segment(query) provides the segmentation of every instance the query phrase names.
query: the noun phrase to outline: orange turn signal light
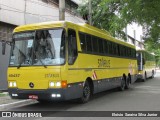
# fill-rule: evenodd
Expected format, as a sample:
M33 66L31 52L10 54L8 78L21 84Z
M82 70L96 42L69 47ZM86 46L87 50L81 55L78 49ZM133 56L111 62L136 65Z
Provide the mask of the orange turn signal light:
M67 80L63 81L61 81L61 86L62 88L66 88L67 86Z

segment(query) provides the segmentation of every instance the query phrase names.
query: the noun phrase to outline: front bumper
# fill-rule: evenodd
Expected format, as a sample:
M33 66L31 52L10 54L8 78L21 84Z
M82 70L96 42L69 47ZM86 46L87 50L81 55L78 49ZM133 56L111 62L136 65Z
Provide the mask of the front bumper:
M82 96L83 92L83 87L78 85L74 85L76 86L73 86L69 88L64 88L54 89L38 90L25 90L14 88L9 88L8 91L11 98L16 99L33 99L28 96L34 96L38 97L35 99L40 100L51 100L60 101L73 99L80 98ZM61 96L56 96L56 95L60 95ZM54 93L54 97L53 95Z

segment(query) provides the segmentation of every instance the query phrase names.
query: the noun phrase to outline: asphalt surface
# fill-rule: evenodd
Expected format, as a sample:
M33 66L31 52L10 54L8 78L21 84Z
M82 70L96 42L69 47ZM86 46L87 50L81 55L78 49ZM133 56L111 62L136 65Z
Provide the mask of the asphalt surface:
M93 97L88 103L84 104L77 103L76 101L69 101L52 103L50 102L42 103L36 102L33 104L26 105L22 106L14 106L14 108L10 108L6 110L11 111L57 111L55 112L46 112L47 115L50 116L53 114L57 115L65 111L156 111L160 111L160 71L157 71L157 73L153 79L149 79L148 78L146 82L136 82L132 85L130 89L123 91L119 91L116 89L111 90L96 94ZM71 118L60 118L58 117L59 120L69 119ZM111 117L113 118L106 117L109 119L114 120L119 119ZM121 117L122 120L126 120L128 118ZM77 116L82 116L80 115L84 113L79 112L78 114L80 114ZM153 119L158 120L159 118L154 117ZM77 119L76 117L72 117L72 119ZM92 119L91 116L90 118L86 118L88 119ZM149 120L152 118L146 118ZM40 118L43 119L48 119L46 118ZM95 113L93 112L93 113L91 115ZM97 118L95 119L100 119L98 118Z

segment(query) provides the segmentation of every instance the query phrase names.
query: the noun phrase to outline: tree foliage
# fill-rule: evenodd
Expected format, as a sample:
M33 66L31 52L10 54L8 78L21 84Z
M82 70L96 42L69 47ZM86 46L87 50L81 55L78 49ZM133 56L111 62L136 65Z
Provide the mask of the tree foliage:
M110 9L109 6L103 4L104 0L92 0L92 25L98 27L98 28L103 29L109 31L114 37L115 35L115 33L120 33L123 27L124 28L126 25L121 21L123 20L119 18L114 11L115 11L114 9ZM84 5L79 7L78 11L79 11L82 16L86 16L87 13L88 15L88 3ZM120 23L122 24L119 24Z
M151 49L159 49L160 43L160 0L92 0L92 7L93 25L99 28L107 30L113 34L111 35L115 35L115 33L121 33L122 29L124 29L128 24L132 24L132 22L135 22L144 27L144 36L146 47L147 48L150 50ZM86 5L80 7L79 10L82 16L83 15L88 13L88 4L84 4Z
M103 0L103 4L107 4L110 8L115 8L116 5L116 7L115 11L118 11L119 15L120 13L120 18L124 21L126 22L124 23L130 24L133 22L135 22L139 24L144 27L145 32L144 32L145 34L144 39L145 39L147 44L150 43L151 43L152 47L157 48L155 49L159 48L160 42L159 40L160 36L160 1L158 0Z

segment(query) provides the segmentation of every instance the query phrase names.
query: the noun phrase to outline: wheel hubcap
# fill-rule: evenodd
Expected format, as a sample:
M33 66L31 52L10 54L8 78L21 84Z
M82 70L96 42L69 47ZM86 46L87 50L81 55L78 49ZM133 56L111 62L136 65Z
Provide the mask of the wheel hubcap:
M86 86L83 91L84 97L86 98L90 96L90 88Z

